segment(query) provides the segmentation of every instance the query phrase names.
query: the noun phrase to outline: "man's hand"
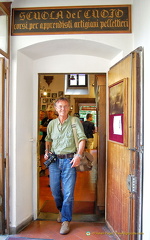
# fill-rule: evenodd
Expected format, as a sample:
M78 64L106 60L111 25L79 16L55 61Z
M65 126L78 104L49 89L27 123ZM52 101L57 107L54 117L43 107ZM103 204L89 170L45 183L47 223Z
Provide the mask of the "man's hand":
M45 153L44 158L46 161L48 159L48 155L49 154Z
M82 158L77 155L74 155L74 157L71 161L70 163L71 165L72 163L71 168L73 167L76 167L80 165L80 159Z

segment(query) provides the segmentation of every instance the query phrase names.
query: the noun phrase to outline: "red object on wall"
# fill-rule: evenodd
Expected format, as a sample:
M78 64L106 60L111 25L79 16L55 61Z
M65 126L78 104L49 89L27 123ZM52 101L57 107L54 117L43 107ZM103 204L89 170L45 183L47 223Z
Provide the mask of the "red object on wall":
M109 140L115 141L121 143L123 143L124 132L123 129L124 129L123 126L123 114L112 114L110 115L109 116ZM114 117L116 116L121 116L122 130L122 135L114 134L113 124L114 122Z

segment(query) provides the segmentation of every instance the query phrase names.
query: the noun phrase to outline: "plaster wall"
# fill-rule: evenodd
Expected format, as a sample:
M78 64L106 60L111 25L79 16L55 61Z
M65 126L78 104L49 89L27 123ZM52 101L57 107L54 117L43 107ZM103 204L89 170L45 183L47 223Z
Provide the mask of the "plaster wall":
M11 124L10 137L10 151L11 153L10 160L13 171L11 171L10 176L11 187L10 192L10 215L12 228L15 228L32 216L36 219L37 213L37 157L36 149L37 145L37 128L38 90L38 73L59 73L82 72L94 73L107 72L111 66L134 49L133 44L133 34L85 34L69 35L64 35L27 36L11 36L11 85L10 120ZM14 0L11 7L18 8L24 7L57 6L62 6L103 5L104 1L100 0L96 1L85 0L78 0L74 5L74 1L67 0L63 2L59 0L55 1L51 0L36 1L30 0ZM57 50L57 40L72 40L80 40L85 41L85 47L84 52L81 48L81 54L75 54L74 51L75 44L71 45L71 41L69 46L70 51L65 53L55 55L55 53L42 57L42 49L40 44L48 42L49 46L54 42L54 50ZM103 45L106 50L107 54L102 57L100 52L98 56L88 52L89 41L95 44ZM115 0L105 0L105 5L126 4L131 4L133 1ZM109 57L108 47L112 47L115 52L114 57ZM140 39L136 44L140 44ZM137 14L137 9L134 13ZM95 52L99 50L96 48Z

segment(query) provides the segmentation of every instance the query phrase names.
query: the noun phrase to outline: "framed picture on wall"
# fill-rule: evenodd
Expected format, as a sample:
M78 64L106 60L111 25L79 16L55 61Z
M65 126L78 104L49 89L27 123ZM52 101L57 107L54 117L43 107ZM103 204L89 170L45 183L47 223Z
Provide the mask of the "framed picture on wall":
M63 91L58 91L58 97L63 97Z
M57 93L52 93L52 97L53 99L57 98Z
M116 142L121 143L125 145L127 144L127 78L125 78L109 86L109 140L115 141Z
M70 95L65 95L65 98L68 98L70 101Z
M48 102L48 98L43 98L42 101L43 103L47 103Z
M47 107L47 105L42 105L42 110L45 111L46 111Z
M50 92L48 92L47 95L47 97L50 97Z

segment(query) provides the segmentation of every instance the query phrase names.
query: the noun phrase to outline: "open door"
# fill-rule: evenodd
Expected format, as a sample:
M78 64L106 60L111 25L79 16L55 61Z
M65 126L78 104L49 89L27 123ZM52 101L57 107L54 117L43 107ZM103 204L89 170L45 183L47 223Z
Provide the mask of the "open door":
M142 201L142 176L143 154L143 76L142 72L143 68L142 63L143 57L142 59L143 50L142 48L138 48L117 64L111 68L108 74L108 104L109 108L108 113L108 130L107 153L107 178L106 201L106 220L113 232L122 240L141 239L142 233L141 225Z

